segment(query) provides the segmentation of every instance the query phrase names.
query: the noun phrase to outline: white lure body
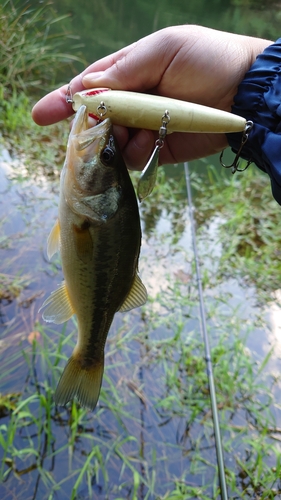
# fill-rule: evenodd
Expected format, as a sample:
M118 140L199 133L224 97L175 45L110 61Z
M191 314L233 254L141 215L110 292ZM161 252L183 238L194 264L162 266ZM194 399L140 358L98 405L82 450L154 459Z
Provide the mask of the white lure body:
M168 133L175 132L220 133L226 133L239 132L245 129L246 121L244 118L228 112L205 106L180 100L147 94L125 91L113 90L106 88L98 88L81 91L74 94L72 100L73 109L76 111L83 105L87 106L87 111L92 114L100 120L110 118L112 123L128 127L152 130L160 130L162 116L168 111L170 119L167 127Z

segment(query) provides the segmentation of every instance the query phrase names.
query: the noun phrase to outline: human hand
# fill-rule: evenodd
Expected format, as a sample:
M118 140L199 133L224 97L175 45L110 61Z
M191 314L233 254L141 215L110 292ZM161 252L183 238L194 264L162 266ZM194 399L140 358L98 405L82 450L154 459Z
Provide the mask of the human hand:
M150 93L192 102L231 112L231 106L239 84L259 53L273 42L266 40L232 34L198 26L185 25L166 28L156 32L92 64L72 80L71 85L72 93L88 88L99 87L107 87L117 90L126 90ZM228 145L225 134L172 133L166 137L164 146L160 153L160 163L176 163L210 155L220 151ZM129 131L122 127L115 127L115 134L122 150L127 166L133 169L141 169L145 164L157 137L154 132L145 130ZM50 93L34 106L32 116L36 123L43 125L54 123L70 116L74 112L65 99L67 85Z

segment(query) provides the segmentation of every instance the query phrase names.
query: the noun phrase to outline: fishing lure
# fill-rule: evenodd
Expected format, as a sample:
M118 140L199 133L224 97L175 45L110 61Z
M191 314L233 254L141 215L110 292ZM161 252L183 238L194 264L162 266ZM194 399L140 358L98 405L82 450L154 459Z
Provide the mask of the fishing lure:
M90 114L99 121L109 117L112 123L128 127L152 130L159 130L159 137L155 144L153 152L138 181L137 194L140 202L152 192L156 182L160 148L163 147L166 134L174 132L213 133L228 133L245 131L247 123L243 117L202 105L165 97L133 92L113 90L106 88L99 88L86 90L75 93L72 97L70 86L66 98L76 112L84 104Z
M223 133L241 132L245 129L246 121L243 117L213 108L193 103L165 97L127 91L112 90L108 88L97 88L78 92L66 99L71 103L74 111L77 111L81 105L85 105L89 113L93 114L97 119L102 120L106 118L110 118L112 123L134 128L141 128L151 130L158 130L160 120L166 110L169 112L170 119L168 133L175 132Z

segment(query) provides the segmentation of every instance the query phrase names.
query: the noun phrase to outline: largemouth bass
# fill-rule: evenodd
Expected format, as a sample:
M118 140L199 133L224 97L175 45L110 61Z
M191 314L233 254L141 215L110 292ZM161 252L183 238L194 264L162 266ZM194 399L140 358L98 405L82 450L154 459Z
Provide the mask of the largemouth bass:
M112 133L112 126L109 119L88 130L88 117L86 107L82 105L77 112L69 138L65 163L61 174L60 185L59 218L49 236L47 251L49 259L60 249L63 273L65 280L59 288L51 294L44 303L43 319L48 322L63 323L76 313L78 325L78 341L60 379L55 394L55 403L64 405L76 396L81 405L93 410L98 402L104 367L104 351L107 335L114 316L117 311L127 311L146 302L147 294L137 272L141 241L141 233L138 207L135 192L127 169Z

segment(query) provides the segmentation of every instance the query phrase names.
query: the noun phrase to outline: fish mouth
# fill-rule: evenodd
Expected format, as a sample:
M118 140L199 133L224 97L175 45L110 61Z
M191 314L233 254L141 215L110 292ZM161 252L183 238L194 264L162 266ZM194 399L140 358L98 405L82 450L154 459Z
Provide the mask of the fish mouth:
M75 149L78 151L82 151L91 145L91 154L99 154L108 142L109 138L112 133L112 124L110 119L108 118L94 126L89 128L88 125L88 114L86 106L82 105L78 110L70 133L69 140L70 141L75 143Z
M110 118L107 118L93 127L89 128L87 107L83 105L78 110L75 117L72 128L69 135L68 145L70 150L74 147L78 156L85 158L85 156L100 156L102 151L108 143L111 135L112 135L112 124Z
M61 179L65 195L69 203L74 190L77 196L94 196L104 193L108 188L112 188L117 182L116 177L116 170L112 168L107 168L107 156L112 148L110 147L112 140L112 124L110 119L108 118L93 127L88 128L88 114L86 106L82 105L77 112L70 134L67 150L67 157Z

